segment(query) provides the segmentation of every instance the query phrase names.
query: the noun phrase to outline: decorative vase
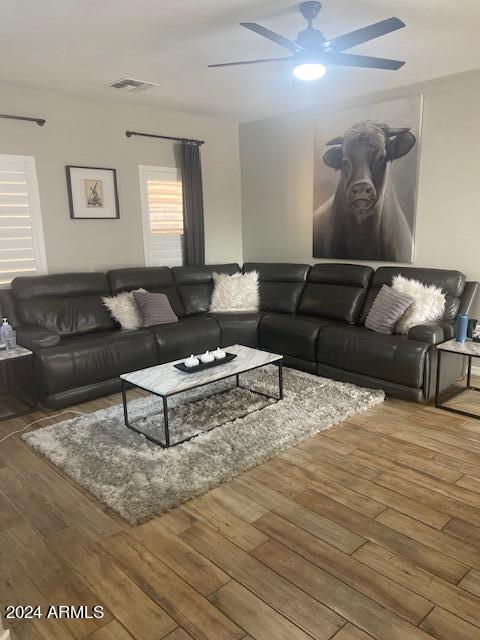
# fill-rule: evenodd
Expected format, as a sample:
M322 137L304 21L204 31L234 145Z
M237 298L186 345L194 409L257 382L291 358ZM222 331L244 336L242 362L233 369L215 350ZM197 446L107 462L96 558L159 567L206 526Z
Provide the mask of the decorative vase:
M189 368L197 367L200 363L199 359L192 354L191 356L184 361L185 366Z
M467 335L468 319L468 315L464 314L458 314L456 321L456 335L455 337L456 341L462 343L466 341Z
M210 363L215 359L213 354L207 350L207 351L200 356L200 359L202 363L207 364L205 363Z

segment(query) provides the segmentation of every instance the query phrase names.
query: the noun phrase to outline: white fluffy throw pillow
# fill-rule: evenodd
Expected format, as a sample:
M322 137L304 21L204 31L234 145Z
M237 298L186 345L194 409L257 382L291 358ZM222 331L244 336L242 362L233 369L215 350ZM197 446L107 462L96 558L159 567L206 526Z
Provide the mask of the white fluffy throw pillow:
M238 273L231 275L213 273L214 287L210 308L211 312L251 312L258 311L259 303L258 278L258 273L253 271L243 274Z
M120 323L122 329L137 329L143 326L141 315L133 296L133 291L124 292L112 297L103 297L102 300L116 321ZM147 291L143 288L141 288L136 291L144 292Z
M410 296L414 301L413 303L398 322L395 329L395 333L406 334L411 327L441 319L444 312L446 300L445 295L440 288L434 285L426 285L416 280L407 279L400 275L396 275L393 279L392 284L392 288L399 292Z

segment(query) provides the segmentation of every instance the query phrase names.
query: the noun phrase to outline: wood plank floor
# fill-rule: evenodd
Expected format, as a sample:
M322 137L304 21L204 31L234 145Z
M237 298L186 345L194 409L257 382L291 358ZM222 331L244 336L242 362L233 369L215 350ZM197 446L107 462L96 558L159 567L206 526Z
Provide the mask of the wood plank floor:
M104 605L103 619L21 621L5 622L13 640L312 640L428 640L480 640L480 422L424 406L389 399L382 405L349 420L199 498L136 528L127 524L27 447L18 434L0 443L0 603L7 604ZM0 438L33 420L51 415L41 412L0 424ZM116 395L73 408L82 411L92 411L120 402ZM69 417L65 415L39 423L38 428Z

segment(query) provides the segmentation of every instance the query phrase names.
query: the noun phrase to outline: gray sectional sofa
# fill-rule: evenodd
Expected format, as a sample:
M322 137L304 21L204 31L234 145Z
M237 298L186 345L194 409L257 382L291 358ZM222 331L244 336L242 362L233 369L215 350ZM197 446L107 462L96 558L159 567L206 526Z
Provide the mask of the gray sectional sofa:
M432 397L436 366L436 344L453 336L456 315L460 312L471 313L478 293L479 283L466 281L465 275L457 271L400 267L381 267L375 271L367 266L351 264L297 264L245 263L243 271L259 271L261 308L258 313L216 314L208 312L213 286L212 272L233 274L241 269L237 264L168 268L164 267L115 269L106 273L74 273L15 278L9 291L3 291L0 298L2 314L7 315L17 331L18 342L34 351L42 402L49 407L60 408L119 390L119 374L165 362L217 347L237 343L284 354L286 365L324 376L384 390L394 396L419 401ZM380 286L390 283L396 273L442 287L448 298L444 318L438 323L416 326L406 335L385 336L366 329L363 323ZM140 288L167 294L180 322L131 331L121 330L102 303L102 296ZM447 386L463 373L457 357L446 369L442 387Z

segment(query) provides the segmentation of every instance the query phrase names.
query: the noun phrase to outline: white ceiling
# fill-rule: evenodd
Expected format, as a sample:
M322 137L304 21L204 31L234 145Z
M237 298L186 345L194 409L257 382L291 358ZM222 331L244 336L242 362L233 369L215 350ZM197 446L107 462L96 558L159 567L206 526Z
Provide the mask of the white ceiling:
M312 84L293 82L290 64L286 62L222 69L207 69L208 64L289 54L284 49L237 25L241 21L255 21L293 39L306 24L294 4L287 0L70 0L0 0L0 81L39 87L69 93L153 105L168 109L222 116L245 121L343 99L480 67L480 0L326 0L316 23L326 37L332 37L391 16L397 16L407 23L406 28L351 50L360 53L407 60L405 67L396 72L332 67L324 79ZM160 84L144 93L129 94L109 88L105 84L126 75Z

